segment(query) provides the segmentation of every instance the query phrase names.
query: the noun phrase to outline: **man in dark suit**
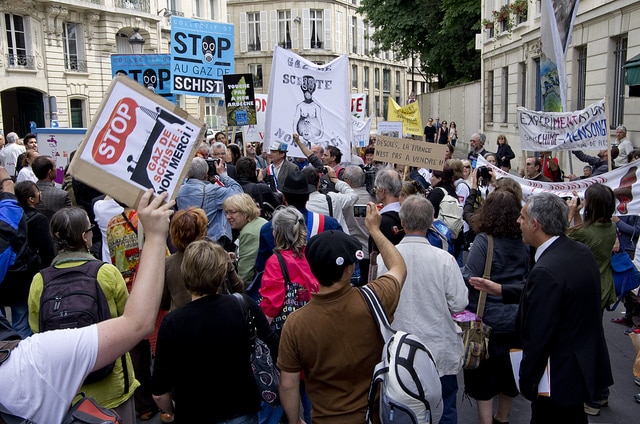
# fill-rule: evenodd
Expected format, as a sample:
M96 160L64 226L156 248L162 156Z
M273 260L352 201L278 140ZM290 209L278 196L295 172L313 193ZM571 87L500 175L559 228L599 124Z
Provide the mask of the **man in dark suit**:
M530 273L521 298L518 321L523 347L523 358L520 368L520 389L523 396L532 401L532 423L588 423L583 407L583 402L597 401L603 389L613 384L608 353L604 336L600 306L601 294L599 268L590 250L584 245L565 236L568 225L568 207L562 199L550 193L542 193L529 198L518 219L525 242L536 248L535 264ZM548 397L538 395L538 385L549 358L550 363L551 393ZM581 264L577 267L569 267L569 263Z
M42 155L33 160L32 168L35 175L38 179L37 185L41 193L41 203L35 207L49 219L58 210L64 207L68 207L72 206L72 202L68 192L57 187L54 181L57 174L55 160L50 156Z

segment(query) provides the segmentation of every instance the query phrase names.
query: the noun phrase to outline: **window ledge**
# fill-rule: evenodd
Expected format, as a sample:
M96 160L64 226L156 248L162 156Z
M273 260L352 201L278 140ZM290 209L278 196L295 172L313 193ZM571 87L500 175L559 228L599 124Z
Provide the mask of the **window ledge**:
M36 69L19 68L15 67L8 67L5 69L9 72L18 73L33 74L35 74L39 71Z
M66 70L65 69L64 74L67 76L74 76L89 77L91 73L87 72L82 72Z

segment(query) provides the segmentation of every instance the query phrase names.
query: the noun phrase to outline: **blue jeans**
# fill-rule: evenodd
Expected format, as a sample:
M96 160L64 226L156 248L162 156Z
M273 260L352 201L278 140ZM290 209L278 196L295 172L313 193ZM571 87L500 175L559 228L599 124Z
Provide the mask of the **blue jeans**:
M456 375L445 375L440 378L442 388L443 408L443 413L440 422L442 424L457 424L457 415L456 402L458 387L457 379Z
M249 414L251 415L247 415L238 417L228 420L217 423L220 424L258 424L258 414Z
M28 306L26 301L17 303L11 305L12 325L13 329L19 334L22 339L24 339L32 335L33 333L29 325L28 318Z

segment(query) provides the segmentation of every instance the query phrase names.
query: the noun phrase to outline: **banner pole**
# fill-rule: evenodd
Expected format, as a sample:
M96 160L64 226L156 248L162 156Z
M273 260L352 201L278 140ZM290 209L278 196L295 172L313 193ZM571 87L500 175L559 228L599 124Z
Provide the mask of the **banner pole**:
M608 171L611 171L613 169L612 167L611 148L610 129L609 120L607 119L606 131L607 133L607 140L608 162ZM609 95L605 95L605 115L608 119L609 103Z

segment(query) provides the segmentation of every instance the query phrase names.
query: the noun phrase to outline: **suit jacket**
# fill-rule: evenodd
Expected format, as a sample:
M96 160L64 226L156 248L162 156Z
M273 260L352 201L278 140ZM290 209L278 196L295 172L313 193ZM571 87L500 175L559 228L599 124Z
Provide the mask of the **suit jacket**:
M577 404L598 399L601 390L613 384L608 352L604 336L600 304L601 294L599 268L591 251L584 245L561 235L543 253L530 272L520 303L518 321L523 347L523 358L520 369L520 389L524 397L532 401L537 395L537 386L549 358L551 381L551 402L557 406ZM567 265L571 263L581 265L577 267Z
M54 183L43 181L38 181L37 185L42 195L42 200L40 204L36 206L36 209L45 215L49 220L56 211L64 207L71 207L72 205L71 199L69 195L66 191L56 187Z
M293 172L300 171L297 165L287 159L285 159L281 166L277 176L278 187L282 187L288 175Z

